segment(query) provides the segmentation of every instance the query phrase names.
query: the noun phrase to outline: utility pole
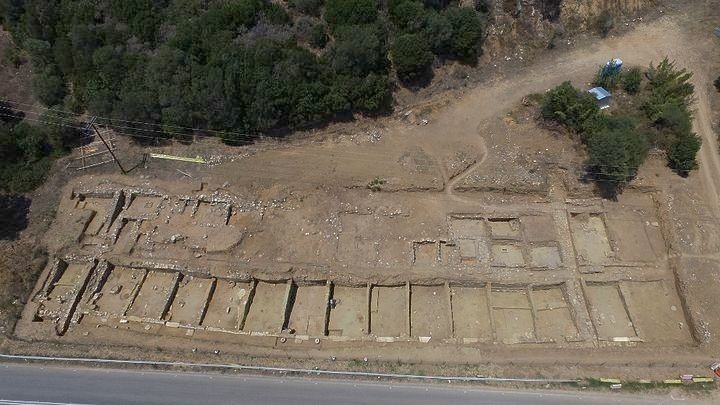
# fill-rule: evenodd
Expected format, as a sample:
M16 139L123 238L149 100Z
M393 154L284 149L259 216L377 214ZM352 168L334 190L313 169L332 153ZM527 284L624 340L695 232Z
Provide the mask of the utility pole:
M113 150L103 137L99 130L97 128L94 123L95 119L95 117L93 117L90 123L90 124L92 128L103 143L120 169L123 174L127 174L127 172L122 165L114 153Z

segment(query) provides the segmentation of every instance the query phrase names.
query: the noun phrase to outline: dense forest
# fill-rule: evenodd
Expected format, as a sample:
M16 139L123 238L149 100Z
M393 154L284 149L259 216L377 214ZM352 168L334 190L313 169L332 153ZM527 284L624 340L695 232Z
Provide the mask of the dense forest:
M480 0L478 7L461 7L447 0L286 0L0 0L0 13L3 25L10 30L16 43L27 53L35 71L32 87L35 98L47 106L125 120L158 123L169 129L176 126L234 131L223 135L230 144L248 134L303 128L361 112L369 114L386 112L391 106L393 85L423 85L432 74L432 64L449 58L474 63L479 52L485 24L485 10Z

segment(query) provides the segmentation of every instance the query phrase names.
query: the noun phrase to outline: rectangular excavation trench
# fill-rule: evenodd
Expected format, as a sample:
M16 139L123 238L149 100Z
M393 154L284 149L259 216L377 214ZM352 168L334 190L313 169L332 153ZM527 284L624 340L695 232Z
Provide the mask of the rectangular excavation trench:
M287 298L288 298L289 286L287 282L271 282L259 281L256 285L251 300L248 312L243 327L243 331L252 332L279 333L281 330L285 321Z
M174 272L169 272L154 270L150 270L142 283L134 300L127 313L128 316L132 316L149 319L160 320L165 316L177 286L179 274Z
M237 282L232 280L218 279L207 309L202 325L207 327L211 327L226 330L239 330L245 313L245 308L248 303L252 288L252 283L246 282Z
M333 285L332 297L335 303L334 307L331 306L328 329L329 336L344 336L356 338L364 336L369 333L367 326L368 322L368 290L367 286L359 287L354 287L337 285Z
M407 306L407 286L383 286L373 285L370 290L371 295L370 300L370 333L379 337L394 337L407 336L408 317Z
M299 335L322 336L326 334L326 318L329 294L329 285L325 284L312 284L298 285L293 283L288 301L289 315L287 322L287 328L293 330L295 334Z
M507 344L526 343L532 343L536 342L535 326L532 307L529 295L527 289L497 287L492 289L491 293L492 311L492 316L495 324L496 340L501 343Z
M612 252L605 224L601 214L575 213L571 213L569 222L572 234L572 238L578 260L582 264L598 265L605 262L612 256Z
M418 337L429 337L433 339L444 339L452 337L452 327L451 320L449 292L445 285L433 286L411 285L411 304L410 309L411 335Z
M585 293L587 297L591 317L597 333L598 339L611 341L615 338L633 338L637 337L637 333L629 314L621 291L617 283L587 283L585 289Z
M176 322L182 325L199 326L207 308L209 298L215 283L215 279L193 277L189 275L182 275L175 294L166 317L168 321Z
M637 281L621 281L619 286L634 324L636 330L647 343L659 345L674 346L692 343L693 339L685 315L682 304L675 290L674 285L665 280L643 282Z
M493 333L488 303L487 289L482 287L451 286L451 297L453 328L456 337L465 339L470 341L489 342L493 340Z
M136 295L147 273L147 270L138 268L129 268L120 266L116 266L111 271L101 289L101 294L96 303L96 311L102 315L107 314L111 315L124 316Z
M576 341L579 337L578 330L571 309L568 304L563 290L561 286L550 286L546 287L535 287L530 292L532 295L532 302L535 313L536 321L536 331L539 341L546 341L558 343L563 343L567 341Z

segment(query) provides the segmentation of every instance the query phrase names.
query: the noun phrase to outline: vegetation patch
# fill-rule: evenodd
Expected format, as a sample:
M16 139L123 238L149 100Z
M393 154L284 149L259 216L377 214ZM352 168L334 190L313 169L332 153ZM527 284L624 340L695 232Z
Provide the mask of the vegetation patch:
M149 134L143 124L125 123L123 132L155 137L191 137L177 128L210 128L231 132L222 139L231 144L245 143L258 133L283 134L289 130L321 124L336 118L345 118L355 113L383 113L391 106L392 77L395 71L403 82L419 83L418 78L427 78L435 56L475 63L484 31L484 13L472 7L459 7L456 3L409 0L292 0L286 3L263 0L220 1L188 0L159 1L137 0L95 2L68 0L0 1L0 23L11 30L16 43L27 52L34 67L33 93L42 104L103 117L162 125L163 130ZM395 62L394 70L389 55Z
M589 157L586 163L589 176L595 179L609 196L614 196L636 176L639 167L645 160L651 147L666 151L669 166L681 176L686 176L697 166L696 157L702 141L692 130L690 105L692 101L694 88L690 81L692 74L684 69L679 69L666 58L656 66L652 65L644 72L638 68L632 68L622 72L608 72L600 70L594 84L627 96L625 101L616 101L619 105L607 112L601 111L593 96L588 93L574 88L570 82L565 82L547 93L542 103L542 117L559 123L576 133L587 149Z

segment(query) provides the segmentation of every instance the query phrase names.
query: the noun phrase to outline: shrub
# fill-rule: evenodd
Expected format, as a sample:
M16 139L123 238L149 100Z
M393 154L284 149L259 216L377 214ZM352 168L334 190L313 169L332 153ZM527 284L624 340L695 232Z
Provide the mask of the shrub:
M378 4L377 0L328 0L324 15L325 20L333 27L341 25L367 24L376 21L378 10Z
M421 2L413 0L405 0L390 9L390 16L392 21L399 30L405 32L417 32L423 29L426 24L428 13Z
M400 80L407 82L411 82L427 76L434 58L427 41L424 36L416 34L406 34L398 37L393 44L392 50L393 62Z
M479 15L473 8L467 7L451 7L446 9L442 13L443 17L447 20L451 29L450 40L441 51L451 56L461 58L472 58L477 55L478 47L483 34L484 24Z
M642 80L642 74L641 69L637 67L634 67L627 70L621 74L621 78L620 80L623 88L627 93L632 94L637 94L641 88Z
M608 90L613 90L618 87L618 85L621 81L621 74L616 72L610 73L605 73L603 68L600 68L595 77L592 85L602 87Z
M42 103L47 106L51 106L61 104L66 94L66 86L64 80L54 66L48 66L39 74L34 74L31 85L34 96Z
M646 74L649 82L648 87L650 91L643 102L642 108L650 119L655 121L666 104L670 103L680 105L689 105L692 100L692 96L694 92L694 87L690 80L693 74L684 69L677 69L674 63L665 58L656 68L651 64Z
M714 85L717 91L720 92L720 76L714 81Z
M307 15L318 16L320 15L320 10L323 4L323 0L292 0L290 3L291 6L300 12Z
M605 184L605 190L615 194L631 180L637 173L639 166L644 162L649 149L648 142L644 134L637 130L632 119L625 117L614 117L605 120L605 127L587 138L589 158L587 163L596 179Z
M696 156L701 146L701 140L697 135L691 132L686 132L678 135L668 151L668 157L670 161L670 165L679 175L687 176L689 172L697 167Z
M565 82L547 93L543 102L542 109L542 115L545 119L554 120L569 127L578 132L588 131L592 132L591 127L593 127L599 113L599 108L594 98L589 94L575 89L570 82Z
M310 45L316 48L324 48L327 43L328 38L326 32L325 26L322 24L317 24L312 27L310 34L310 42L309 40Z
M604 38L608 35L614 26L614 19L612 15L608 10L605 10L599 14L596 18L594 23L595 29L600 36Z
M266 18L271 24L279 25L283 25L287 24L291 22L291 18L287 13L284 7L278 4L274 3L269 3L263 12L263 14Z

